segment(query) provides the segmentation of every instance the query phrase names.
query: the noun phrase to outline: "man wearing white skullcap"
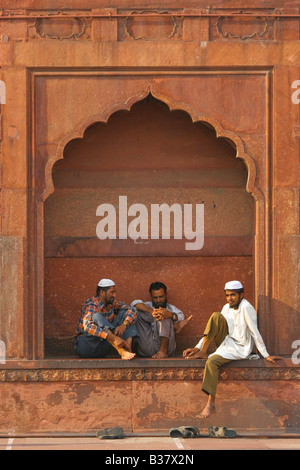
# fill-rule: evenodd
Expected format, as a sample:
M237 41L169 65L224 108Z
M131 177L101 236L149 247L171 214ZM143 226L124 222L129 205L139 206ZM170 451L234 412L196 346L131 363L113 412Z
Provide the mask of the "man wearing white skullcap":
M115 285L114 281L113 281L109 279L101 279L98 284L99 287L110 287L115 286Z
M184 351L183 356L187 359L207 359L205 367L202 389L208 396L208 400L207 404L202 412L198 417L205 418L215 412L215 398L218 380L219 369L223 365L233 360L245 359L250 358L254 344L265 359L275 364L277 359L282 359L276 356L270 356L265 345L257 326L257 315L254 308L244 297L244 286L238 281L234 280L226 283L224 289L227 303L222 309L221 313L217 312L213 313L208 322L202 338L195 348L188 349ZM207 350L209 345L213 340L217 347L216 351L207 357Z
M132 340L139 335L135 324L136 320L136 309L116 300L116 289L114 281L105 278L100 280L97 287L96 294L93 298L87 300L82 309L78 324L77 335L75 342L75 350L80 357L89 358L104 358L115 348L120 355L122 359L128 360L132 359L135 355L132 351Z
M230 281L225 284L224 290L236 290L243 289L243 285L238 281Z

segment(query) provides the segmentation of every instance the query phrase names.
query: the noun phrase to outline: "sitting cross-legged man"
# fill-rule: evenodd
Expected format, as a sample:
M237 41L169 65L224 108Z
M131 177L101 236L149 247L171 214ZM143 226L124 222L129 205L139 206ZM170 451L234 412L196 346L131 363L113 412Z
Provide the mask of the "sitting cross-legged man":
M116 300L116 287L114 282L109 279L102 279L99 283L97 288L96 295L92 298L87 300L84 305L79 319L77 331L77 336L75 340L75 350L80 357L85 358L104 358L114 349L119 353L122 359L127 360L133 359L136 355L132 351L132 346L133 338L138 336L136 325L136 309Z
M131 306L137 309L137 327L139 336L137 353L141 356L146 357L150 357L154 359L162 359L174 355L176 348L176 344L175 335L180 332L183 327L191 320L192 316L186 318L183 312L175 306L169 303L167 299L167 288L165 284L161 282L154 282L150 284L149 292L151 297L151 301L136 300L132 302Z

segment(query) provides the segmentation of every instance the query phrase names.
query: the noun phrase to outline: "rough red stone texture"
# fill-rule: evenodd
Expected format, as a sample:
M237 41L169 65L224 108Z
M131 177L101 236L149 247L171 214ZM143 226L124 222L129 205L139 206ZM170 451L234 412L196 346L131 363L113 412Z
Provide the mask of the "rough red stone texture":
M146 5L139 0L105 1L75 0L67 10L63 0L18 2L2 0L0 16L0 80L6 84L5 100L1 86L0 131L0 341L5 341L7 358L43 360L48 346L56 342L57 353L66 354L68 342L75 329L81 303L94 292L98 278L106 276L116 279L120 298L129 302L137 296L146 297L149 283L158 276L169 286L169 300L195 317L180 339L181 347L198 337L210 313L223 307L223 282L236 277L245 283L247 297L258 310L260 329L271 353L291 356L293 342L298 339L300 318L299 261L300 246L299 193L299 105L300 56L299 37L300 13L298 1L219 1L209 8L204 0L189 0L177 5L168 0ZM205 236L203 250L187 253L183 240L153 240L142 245L131 240L98 240L96 236L96 208L101 202L117 205L119 195L128 195L128 204L141 203L149 209L153 203L205 204ZM290 400L297 389L295 382L290 382ZM269 385L262 389L259 383L255 392L264 395Z
M299 377L300 368L285 359L280 366L265 367L262 360L252 362L248 368L228 366L222 370L218 387L217 414L206 420L199 420L197 416L205 405L207 397L201 390L201 381L203 374L203 361L189 361L188 367L184 367L184 361L170 359L166 361L138 360L135 367L133 363L124 365L121 360L109 360L109 366L101 369L100 363L95 369L95 361L83 361L85 369L69 368L72 361L64 361L64 368L53 369L53 361L36 371L16 368L13 364L0 374L0 395L2 405L0 411L0 433L10 432L10 434L60 432L92 432L104 427L121 426L129 432L138 432L166 430L179 425L195 424L201 428L214 424L233 427L238 431L244 430L260 432L298 432L300 418L298 405L300 396Z
M45 291L46 295L45 306L47 314L45 318L45 334L47 338L61 338L74 335L83 299L93 296L98 282L99 272L107 273L108 278L114 277L117 286L118 298L125 302L130 304L134 298L149 300L148 287L153 279L162 279L169 287L168 297L170 302L182 309L188 315L192 314L193 318L186 328L178 336L183 342L183 337L192 336L191 342L196 341L202 334L208 319L213 311L220 311L225 302L223 290L217 293L213 282L216 271L220 273L220 281L223 285L230 274L236 277L244 269L242 280L245 284L251 286L252 270L252 262L251 257L240 257L234 258L234 266L229 266L232 258L216 257L213 266L210 258L163 258L159 257L139 258L125 258L93 258L85 259L68 258L46 259L46 266L47 280L45 284ZM72 301L64 294L70 290L70 284L72 291ZM249 291L250 299L253 295L253 291ZM124 284L124 279L128 278L128 283ZM178 273L174 279L174 272ZM190 292L184 296L183 292ZM189 277L185 274L189 271Z

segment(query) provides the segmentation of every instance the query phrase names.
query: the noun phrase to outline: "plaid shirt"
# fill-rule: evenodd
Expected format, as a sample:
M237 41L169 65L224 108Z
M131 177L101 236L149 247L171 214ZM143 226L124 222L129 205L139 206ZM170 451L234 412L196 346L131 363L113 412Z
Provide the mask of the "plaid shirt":
M85 332L86 332L92 335L97 336L101 338L106 339L108 332L104 329L103 329L96 325L93 321L93 315L97 313L101 313L107 321L111 323L122 309L127 309L125 316L125 320L129 322L129 324L134 324L136 320L136 309L128 306L120 301L114 300L112 304L105 305L96 297L87 300L82 308L78 323L77 332L77 336Z

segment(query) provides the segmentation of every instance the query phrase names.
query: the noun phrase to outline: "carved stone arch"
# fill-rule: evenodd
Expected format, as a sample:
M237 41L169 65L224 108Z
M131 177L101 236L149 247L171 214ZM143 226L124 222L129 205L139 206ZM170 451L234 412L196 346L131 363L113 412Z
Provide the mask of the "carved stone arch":
M215 131L216 137L225 139L231 143L236 150L236 158L240 158L246 166L248 175L246 187L247 192L251 194L256 201L263 200L263 194L256 185L256 167L254 159L245 151L243 140L236 133L224 129L218 120L207 114L203 114L198 112L189 105L175 101L153 90L152 87L147 87L144 93L134 96L123 102L115 103L103 113L90 116L78 124L77 128L63 137L58 143L55 154L47 161L45 169L45 188L42 194L42 200L45 201L54 191L52 176L53 165L59 160L64 158L64 150L67 144L72 140L79 138L83 138L86 130L92 125L98 122L103 122L107 123L111 115L118 111L123 110L129 111L134 104L144 99L150 94L167 105L171 111L179 110L187 113L190 117L193 123L200 122L210 127Z
M74 139L83 139L88 128L97 123L107 123L110 117L118 111L124 110L129 112L133 105L144 99L151 94L156 99L167 105L170 111L183 111L188 115L193 123L201 122L215 132L215 137L227 140L235 150L236 157L242 160L247 170L247 175L246 191L254 198L255 206L254 210L256 219L255 227L253 260L254 264L254 282L255 300L254 304L257 310L258 300L265 292L267 260L265 250L265 241L267 227L265 222L266 202L263 194L257 184L255 160L246 152L242 138L234 132L224 129L220 122L211 115L200 113L191 106L183 102L177 101L157 92L149 85L143 92L135 95L126 100L113 104L102 113L94 114L79 122L73 131L63 136L57 144L55 152L48 160L45 167L45 187L37 194L36 205L37 224L33 225L37 239L33 239L37 246L36 284L32 286L32 290L37 293L36 316L32 320L33 339L32 344L32 358L43 358L45 353L44 348L44 287L43 283L44 277L44 214L44 204L47 198L54 192L53 167L57 161L63 159L66 145ZM264 306L260 299L260 305Z

